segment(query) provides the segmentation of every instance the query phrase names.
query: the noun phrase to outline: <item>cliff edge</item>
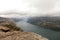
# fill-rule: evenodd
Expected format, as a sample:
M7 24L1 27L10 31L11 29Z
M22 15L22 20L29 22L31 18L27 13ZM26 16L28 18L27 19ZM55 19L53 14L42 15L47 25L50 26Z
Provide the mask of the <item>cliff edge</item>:
M6 18L0 18L1 19L0 22L0 40L49 40L45 38L40 35L36 34L32 32L26 32L22 30L22 29L17 27L15 23L13 21L9 20Z

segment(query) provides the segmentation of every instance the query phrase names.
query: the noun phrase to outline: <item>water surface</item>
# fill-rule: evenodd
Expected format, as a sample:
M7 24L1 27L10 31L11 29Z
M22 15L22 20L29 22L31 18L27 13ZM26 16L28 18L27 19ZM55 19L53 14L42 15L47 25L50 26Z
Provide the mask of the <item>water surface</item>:
M37 33L43 36L44 37L48 38L50 40L60 40L60 32L58 31L54 31L49 29L45 29L35 25L33 25L29 23L22 21L18 22L17 21L17 25L21 27L23 30L33 32Z

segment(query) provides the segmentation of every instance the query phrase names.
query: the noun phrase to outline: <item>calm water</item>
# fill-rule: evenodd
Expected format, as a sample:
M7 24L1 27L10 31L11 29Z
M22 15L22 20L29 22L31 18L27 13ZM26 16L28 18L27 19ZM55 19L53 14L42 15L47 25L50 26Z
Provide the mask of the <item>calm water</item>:
M23 30L33 32L37 33L43 36L44 37L48 38L50 40L60 40L60 32L47 29L42 28L28 23L23 21L19 21L21 22L17 22L17 26L18 24Z

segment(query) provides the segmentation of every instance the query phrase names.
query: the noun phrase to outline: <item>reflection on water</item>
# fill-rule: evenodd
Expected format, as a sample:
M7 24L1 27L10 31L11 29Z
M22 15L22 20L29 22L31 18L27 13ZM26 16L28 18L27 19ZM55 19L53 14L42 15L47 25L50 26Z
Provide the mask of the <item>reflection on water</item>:
M23 21L19 21L21 22L17 22L17 26L18 24L23 30L33 32L37 33L49 39L50 40L60 40L60 32L55 31L47 29L42 28L28 23Z

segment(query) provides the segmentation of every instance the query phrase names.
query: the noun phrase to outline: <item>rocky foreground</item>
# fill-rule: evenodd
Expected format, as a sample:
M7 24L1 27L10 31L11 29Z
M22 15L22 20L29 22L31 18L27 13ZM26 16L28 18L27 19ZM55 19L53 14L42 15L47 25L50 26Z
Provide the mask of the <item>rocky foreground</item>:
M21 29L20 27L20 29L16 26L14 22L10 21L5 21L9 19L1 20L5 18L1 18L0 23L0 40L49 40L45 38L40 35L37 34L32 32L26 32ZM13 24L14 24L14 25L13 26Z
M12 32L5 32L7 33L3 32L0 32L0 40L49 40L37 34L30 32L22 32L18 31L14 31Z

